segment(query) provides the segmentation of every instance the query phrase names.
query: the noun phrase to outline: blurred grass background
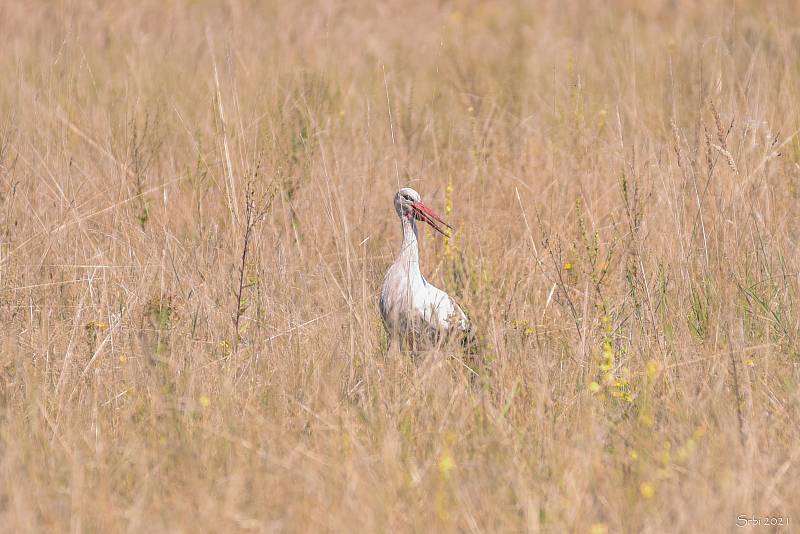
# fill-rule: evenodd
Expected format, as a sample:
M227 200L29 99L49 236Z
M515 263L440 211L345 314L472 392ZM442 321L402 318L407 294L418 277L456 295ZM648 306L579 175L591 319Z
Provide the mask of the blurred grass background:
M83 2L79 1L0 3L0 523L2 531L257 531L421 531L642 532L731 531L739 514L782 515L800 522L798 250L800 163L800 11L794 2L715 1L577 2L314 2L199 1ZM376 305L380 284L401 240L391 195L408 184L457 228L447 242L423 230L423 273L458 299L476 322L484 345L476 378L457 354L432 354L418 362L386 349Z

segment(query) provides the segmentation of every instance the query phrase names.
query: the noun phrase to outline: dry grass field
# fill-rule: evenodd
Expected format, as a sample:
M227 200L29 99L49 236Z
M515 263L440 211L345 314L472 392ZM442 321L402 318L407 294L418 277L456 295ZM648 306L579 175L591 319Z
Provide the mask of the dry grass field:
M10 0L0 5L0 531L5 532L670 532L771 531L763 527L736 528L738 515L788 517L787 533L800 524L800 7L794 2L648 0L644 2L290 2L157 0L100 2ZM383 276L402 239L391 196L407 184L456 228L449 240L422 229L422 273L461 302L480 331L480 350L472 356L450 349L413 357L388 347L376 304Z

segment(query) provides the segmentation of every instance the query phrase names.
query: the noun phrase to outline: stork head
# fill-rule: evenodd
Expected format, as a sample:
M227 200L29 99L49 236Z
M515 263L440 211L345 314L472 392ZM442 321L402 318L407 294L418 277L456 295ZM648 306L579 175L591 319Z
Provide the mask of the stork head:
M396 194L394 200L395 209L401 219L416 220L424 221L440 233L447 235L442 226L452 229L443 219L424 204L421 200L419 193L413 189L405 187L399 190Z

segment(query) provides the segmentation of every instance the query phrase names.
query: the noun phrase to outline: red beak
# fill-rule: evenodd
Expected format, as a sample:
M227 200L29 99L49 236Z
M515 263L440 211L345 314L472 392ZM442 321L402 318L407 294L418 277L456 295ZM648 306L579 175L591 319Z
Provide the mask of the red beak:
M443 235L447 236L448 235L439 224L452 230L451 226L445 222L442 218L421 202L413 202L411 205L414 210L415 219L427 222L431 226L437 231Z

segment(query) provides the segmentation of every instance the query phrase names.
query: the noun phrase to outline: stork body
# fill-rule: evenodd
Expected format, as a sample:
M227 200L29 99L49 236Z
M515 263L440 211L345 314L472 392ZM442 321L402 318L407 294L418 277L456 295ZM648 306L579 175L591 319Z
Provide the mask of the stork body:
M442 219L420 201L419 193L409 188L403 188L395 196L395 208L401 221L403 237L400 253L385 275L379 305L384 324L391 338L397 338L414 348L430 347L452 335L458 334L467 335L470 331L470 324L462 309L443 291L432 285L425 279L420 270L417 220L425 221L438 231L444 234L443 230L437 223L446 224Z

